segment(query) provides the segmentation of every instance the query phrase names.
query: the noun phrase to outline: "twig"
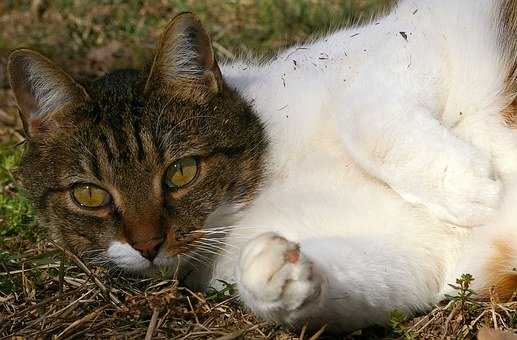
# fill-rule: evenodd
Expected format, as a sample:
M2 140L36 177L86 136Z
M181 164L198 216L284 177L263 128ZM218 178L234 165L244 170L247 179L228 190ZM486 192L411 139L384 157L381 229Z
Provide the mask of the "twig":
M479 316L470 323L469 327L472 329L474 329L474 327L481 318L486 314L487 310L484 310Z
M95 290L91 289L85 293L78 298L73 301L66 306L46 317L49 318L54 318L71 309L75 309L79 302L84 298L90 294Z
M122 304L118 298L107 289L104 285L90 270L77 256L70 251L62 247L55 242L51 241L54 246L59 249L77 265L83 272L89 276L101 291L105 297L116 305L121 306Z
M190 297L186 296L188 297L186 297L192 313L194 316L197 324L200 325L201 325L199 321L199 319L195 311L191 302Z
M232 340L237 339L242 337L247 333L260 327L268 323L266 322L258 324L247 328L243 330L236 331L220 337L216 338L216 340Z
M76 288L65 293L56 295L48 298L36 304L30 306L13 314L8 316L9 317L7 318L12 320L20 316L20 315L24 315L33 310L43 306L54 301L55 300L62 298L64 298L77 292L79 289ZM7 319L1 318L0 317L0 321L6 320ZM3 328L0 328L0 332L3 331Z
M416 335L417 334L418 334L428 327L437 317L441 315L440 313L442 313L450 308L450 307L454 302L454 300L452 300L447 303L447 305L434 310L424 318L423 319L418 321L415 325L412 326L412 329L416 329L417 326L425 320L427 320L427 322L421 327L418 330L414 331Z
M228 298L223 301L222 301L211 307L209 307L211 308L207 311L210 312L216 308L229 302L238 298L238 295L234 295Z
M65 270L64 263L64 256L62 255L61 257L59 269L59 279L58 288L60 293L63 293L64 283Z
M81 325L82 324L89 321L97 316L103 311L105 307L104 306L100 308L99 308L88 314L82 318L73 322L60 333L56 336L56 338L60 338Z
M180 289L182 289L186 291L190 294L198 299L201 303L205 304L206 302L206 300L202 297L201 297L189 289L185 287L181 287Z
M151 340L156 328L158 318L160 311L157 307L153 311L149 325L147 329L146 335L144 340Z
M315 340L319 339L321 335L322 335L325 330L327 326L326 323L323 327L311 337L310 336L309 340Z
M496 314L495 307L497 299L494 286L490 290L490 307L492 316L493 326L495 330L498 330L499 328L498 326Z
M442 338L444 339L448 331L449 325L452 319L457 313L458 309L460 309L461 305L460 304L456 304L458 305L454 306L450 314L447 318L445 324L445 329L444 334Z
M16 274L20 274L34 270L40 269L44 269L57 268L61 266L57 264L44 264L46 265L42 265L29 268L25 269L15 270L6 272L2 272L1 271L0 276L4 276Z
M305 323L302 328L301 332L299 336L299 340L304 340L305 335L307 328L307 323Z

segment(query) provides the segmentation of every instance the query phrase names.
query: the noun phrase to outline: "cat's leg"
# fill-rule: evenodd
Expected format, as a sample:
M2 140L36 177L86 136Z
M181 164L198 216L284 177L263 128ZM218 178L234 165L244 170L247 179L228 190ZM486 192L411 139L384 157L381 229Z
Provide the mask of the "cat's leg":
M474 226L483 224L492 218L500 202L501 190L500 181L496 180L489 154L482 151L456 136L436 119L426 108L415 105L410 105L406 99L393 99L383 100L378 98L374 101L361 102L361 107L354 109L353 104L337 116L338 133L342 136L345 146L357 162L371 174L382 180L408 201L426 206L438 217L455 225Z
M254 239L242 250L236 270L237 279L241 299L250 309L262 318L288 324L294 324L312 314L312 310L318 310L323 297L324 285L323 277L319 274L313 264L300 250L298 244L289 241L275 233L270 232L261 235Z
M253 312L263 318L299 327L306 322L315 329L327 323L330 330L350 330L373 324L383 324L388 321L390 313L396 309L409 314L417 310L428 308L435 302L441 279L441 268L438 260L427 254L424 248L411 248L411 246L397 246L388 241L378 237L366 238L340 238L318 239L302 241L300 245L289 241L274 233L265 233L249 242L242 251L236 272L241 299Z

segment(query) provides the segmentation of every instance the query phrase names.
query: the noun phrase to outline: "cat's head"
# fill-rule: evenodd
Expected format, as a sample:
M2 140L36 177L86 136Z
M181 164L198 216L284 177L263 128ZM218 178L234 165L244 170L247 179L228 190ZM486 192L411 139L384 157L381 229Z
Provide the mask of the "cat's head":
M27 138L26 149L20 170L21 181L37 210L40 224L48 228L52 237L77 252L91 252L126 270L143 272L175 263L176 254L187 254L196 249L207 219L225 207L239 207L249 203L259 189L263 174L263 159L266 143L262 126L245 101L225 84L214 56L209 36L193 14L183 13L173 19L159 40L152 65L144 72L127 70L113 72L87 86L83 87L45 57L29 50L17 50L11 54L8 66L11 85L19 107Z

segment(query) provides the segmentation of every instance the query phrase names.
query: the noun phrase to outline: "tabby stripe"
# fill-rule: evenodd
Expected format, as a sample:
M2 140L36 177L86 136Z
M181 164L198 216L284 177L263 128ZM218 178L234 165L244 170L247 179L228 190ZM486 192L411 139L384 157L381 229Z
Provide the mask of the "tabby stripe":
M219 154L223 154L229 157L232 157L237 156L243 153L244 151L244 147L219 147L221 148L216 148L212 150L211 155Z
M114 155L110 147L110 145L107 136L106 136L104 131L102 131L99 135L99 140L102 145L105 152L107 156L107 161L111 163L114 161Z
M145 154L142 140L141 136L141 132L140 119L136 118L134 122L133 131L133 135L136 141L137 149L137 158L139 161L143 161L145 157Z
M156 134L151 136L152 140L154 149L157 156L157 162L162 163L164 162L164 153L165 151L163 146L159 139L158 135Z
M91 172L99 181L103 181L102 175L98 162L97 155L92 155L92 157L89 157L89 167Z
M500 29L500 36L499 38L501 46L503 50L503 54L510 64L508 78L509 84L509 90L511 94L515 94L517 91L517 0L503 0L501 4L500 23L499 21Z

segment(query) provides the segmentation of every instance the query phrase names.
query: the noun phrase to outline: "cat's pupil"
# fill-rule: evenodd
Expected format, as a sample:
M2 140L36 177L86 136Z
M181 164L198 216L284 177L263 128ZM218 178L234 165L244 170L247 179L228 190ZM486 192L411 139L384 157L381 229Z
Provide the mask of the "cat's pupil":
M190 157L186 157L177 161L172 164L167 172L165 181L168 187L173 188L178 188L186 185L194 181L197 176L198 170L198 162L196 158Z

